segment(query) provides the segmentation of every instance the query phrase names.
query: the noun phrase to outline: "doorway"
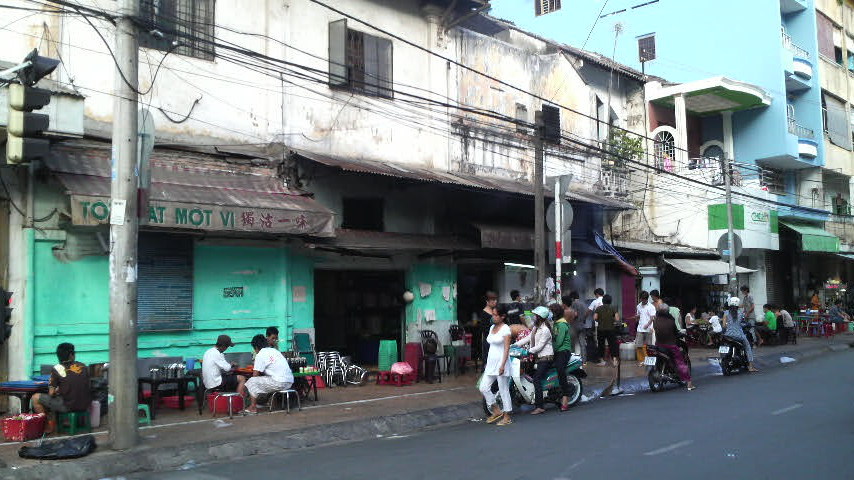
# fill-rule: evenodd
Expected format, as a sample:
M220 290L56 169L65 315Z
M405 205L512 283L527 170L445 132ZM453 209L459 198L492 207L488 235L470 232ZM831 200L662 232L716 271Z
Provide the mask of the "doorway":
M379 340L397 340L399 355L401 351L400 341L404 316L404 307L402 295L405 289L405 277L403 271L317 270L315 274L315 325L316 347L317 351L337 351L346 356L351 356L355 362L364 365L378 365Z

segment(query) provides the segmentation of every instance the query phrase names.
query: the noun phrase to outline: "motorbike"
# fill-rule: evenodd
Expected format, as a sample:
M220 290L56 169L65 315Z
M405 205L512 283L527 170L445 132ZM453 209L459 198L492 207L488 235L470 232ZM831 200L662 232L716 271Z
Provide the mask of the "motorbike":
M687 327L687 341L689 346L706 348L712 346L716 346L718 341L711 325L709 324L695 324Z
M748 370L749 364L744 346L740 340L735 338L723 335L719 349L721 370L723 374L728 376L738 372ZM749 325L742 325L742 328L749 340Z
M535 392L533 380L534 368L535 363L525 348L511 347L510 352L511 377L510 386L510 395L514 410L522 404L533 405L535 400ZM582 392L582 379L588 377L582 366L582 358L574 352L565 366L568 384L570 389L568 406L574 406L580 401ZM561 390L556 368L551 368L542 381L544 403L554 403L559 407L563 395ZM484 412L489 416L491 413L484 399L483 404ZM497 396L496 401L499 407L503 409L501 396ZM495 394L498 390L497 383L493 383L492 390ZM478 381L478 386L485 380L483 374Z
M673 358L670 350L666 350L653 345L647 345L647 356L644 362L645 365L651 367L648 373L648 381L651 392L659 392L664 390L668 383L672 383L684 386L686 385L680 378ZM687 344L682 339L678 343L682 354L684 355L690 372L691 366L690 358L687 354Z

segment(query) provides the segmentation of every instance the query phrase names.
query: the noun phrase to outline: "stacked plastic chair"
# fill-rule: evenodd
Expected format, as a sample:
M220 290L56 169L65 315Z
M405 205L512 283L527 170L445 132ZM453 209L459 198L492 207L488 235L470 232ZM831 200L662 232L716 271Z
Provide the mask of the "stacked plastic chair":
M398 357L397 340L380 340L379 346L378 363L378 371L389 371L392 365L398 361Z

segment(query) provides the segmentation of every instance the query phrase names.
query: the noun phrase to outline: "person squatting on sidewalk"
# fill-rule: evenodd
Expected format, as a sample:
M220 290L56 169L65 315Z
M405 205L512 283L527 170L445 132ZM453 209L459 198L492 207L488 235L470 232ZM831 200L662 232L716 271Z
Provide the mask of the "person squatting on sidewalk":
M512 403L509 389L511 368L509 353L511 338L511 330L505 322L508 309L506 305L498 305L486 338L488 349L484 369L484 374L479 388L489 409L493 413L486 420L487 424L498 421L497 425L502 426L513 423L509 415L512 411ZM492 386L497 380L499 392L501 398L502 408L497 407L496 396L492 391Z

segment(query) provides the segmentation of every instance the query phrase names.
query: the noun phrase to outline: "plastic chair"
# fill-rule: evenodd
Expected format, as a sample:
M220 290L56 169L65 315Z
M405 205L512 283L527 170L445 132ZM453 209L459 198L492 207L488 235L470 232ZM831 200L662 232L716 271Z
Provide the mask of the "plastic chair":
M315 366L317 363L317 354L315 351L314 346L311 342L311 336L307 333L293 333L293 341L292 348L298 355L306 358L309 366Z
M57 433L67 433L71 435L75 435L79 432L91 432L90 416L88 411L82 411L80 412L73 412L57 413ZM66 420L68 424L66 429Z
M422 359L422 366L423 378L429 382L433 382L433 377L437 377L439 382L442 383L442 369L441 364L444 359L447 368L447 361L448 357L443 354L434 353L429 354L424 350L425 343L429 340L435 340L437 348L436 352L439 352L440 347L438 336L433 330L421 330L419 332L421 337ZM428 375L428 365L432 367L432 375Z
M149 405L145 404L138 404L137 408L138 412L142 412L145 414L143 416L138 418L138 424L141 425L145 424L147 425L151 425L151 420L150 409Z
M285 389L274 392L271 396L269 402L269 409L272 414L275 403L275 400L278 396L282 395L282 402L283 410L286 406L288 415L290 412L290 406L291 394L296 398L298 406L298 410L301 411L301 404L298 392L293 389Z

